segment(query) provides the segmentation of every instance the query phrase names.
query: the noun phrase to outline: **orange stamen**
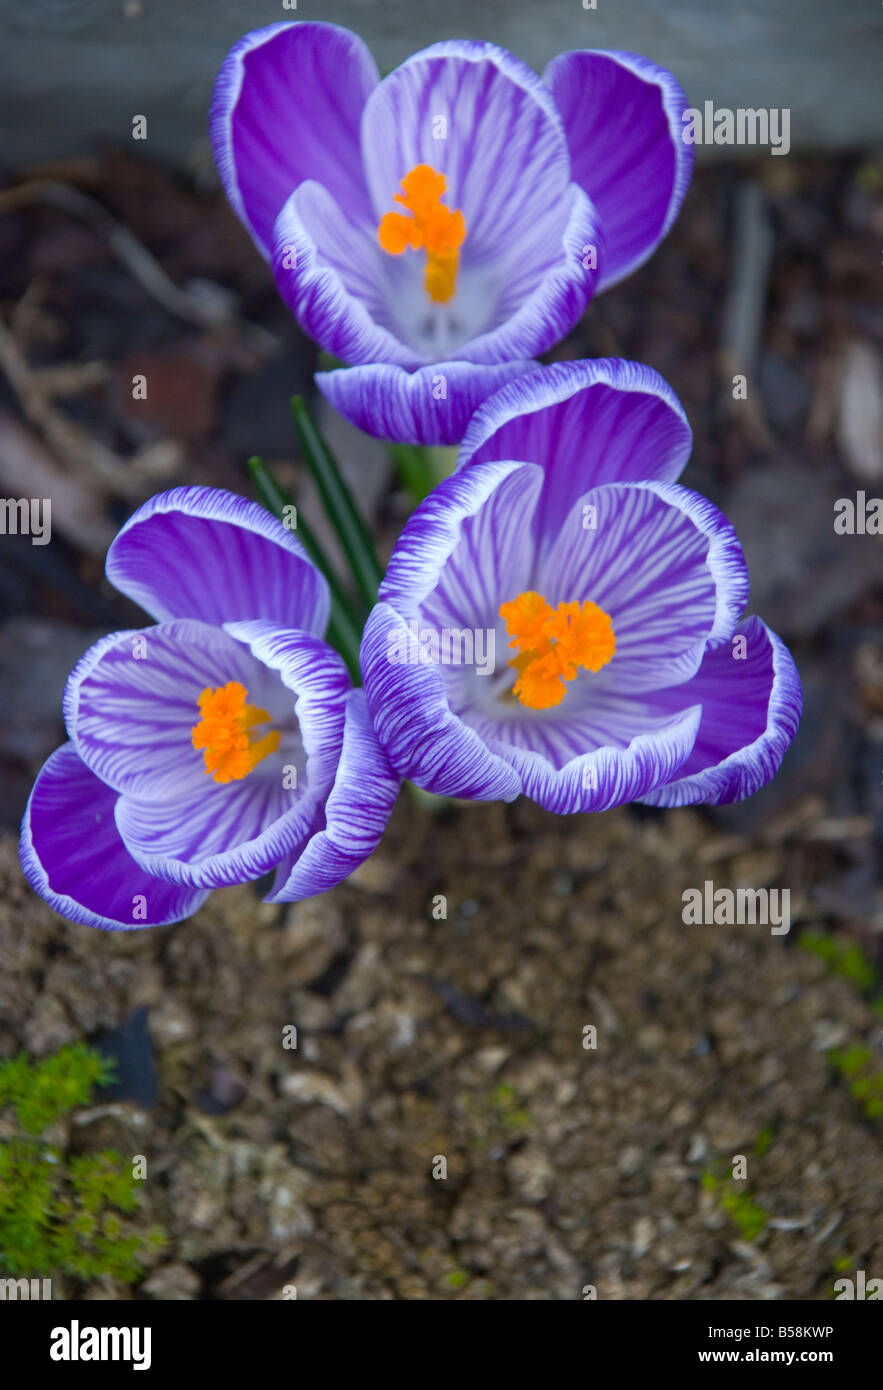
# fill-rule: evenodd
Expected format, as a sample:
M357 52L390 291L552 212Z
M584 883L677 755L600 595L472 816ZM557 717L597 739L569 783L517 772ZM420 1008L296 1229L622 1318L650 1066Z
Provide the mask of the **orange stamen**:
M273 729L260 738L253 732L256 726L268 722L271 717L266 711L246 703L247 691L240 683L233 681L222 687L204 689L198 700L201 718L192 731L193 749L204 750L205 773L221 784L242 779L252 771L260 761L278 748L282 735Z
M447 303L454 294L459 261L459 249L467 234L462 212L453 210L443 205L441 199L446 189L446 177L425 163L414 167L401 181L404 194L396 194L393 198L411 213L411 218L396 212L386 213L379 224L378 234L381 247L391 255L400 255L408 248L426 250L427 257L424 286L431 300L437 303Z
M518 655L508 663L519 673L512 691L524 705L536 709L548 708L560 704L566 692L566 683L576 678L579 668L597 672L613 658L616 645L611 619L599 606L589 601L561 603L554 609L536 591L525 591L515 599L500 606L499 613L506 623L511 647L518 649Z

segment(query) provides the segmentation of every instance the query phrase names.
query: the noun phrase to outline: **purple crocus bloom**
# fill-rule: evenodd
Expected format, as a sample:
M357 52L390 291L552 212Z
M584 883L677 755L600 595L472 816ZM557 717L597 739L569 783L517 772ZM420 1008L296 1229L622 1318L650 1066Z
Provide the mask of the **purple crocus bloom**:
M447 40L415 54L381 81L370 53L357 36L332 24L278 23L248 34L230 51L217 80L210 116L214 154L228 198L264 255L271 260L281 294L306 331L351 369L318 374L317 383L332 405L362 429L403 442L458 445L474 409L498 387L531 368L530 358L550 348L573 327L594 292L612 285L642 264L671 229L691 176L693 147L682 140L685 97L672 74L641 57L622 52L574 51L553 59L542 79L511 53L483 41Z
M468 427L456 471L420 505L403 530L364 633L361 658L368 708L376 731L396 770L430 792L468 798L510 800L523 793L555 813L601 810L636 799L659 806L730 802L750 795L774 776L800 722L801 690L793 660L781 640L756 617L741 619L749 591L743 552L729 522L710 502L674 483L689 456L692 435L679 402L660 375L637 363L603 359L545 366L505 386L484 404Z
M290 531L261 507L225 491L184 486L151 498L127 521L110 548L105 571L112 584L156 618L156 626L104 636L87 652L69 677L63 701L69 741L50 756L38 776L23 819L20 856L29 883L56 911L73 921L107 929L128 929L177 921L196 911L211 889L277 872L268 901L293 901L323 891L343 879L372 852L383 832L399 786L369 724L362 690L354 690L341 657L322 640L329 612L328 586Z

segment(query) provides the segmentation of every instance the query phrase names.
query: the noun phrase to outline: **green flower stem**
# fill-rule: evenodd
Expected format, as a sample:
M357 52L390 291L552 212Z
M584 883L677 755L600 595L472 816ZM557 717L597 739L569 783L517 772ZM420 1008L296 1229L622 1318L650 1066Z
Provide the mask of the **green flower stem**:
M425 451L428 457L429 465L436 483L451 475L455 471L459 452L459 446L426 446Z
M396 468L400 481L418 504L430 493L441 480L453 472L458 452L456 448L428 447L395 443L390 446L390 455Z
M302 397L293 396L291 406L295 428L302 451L318 489L326 514L334 527L350 566L360 595L369 608L374 605L383 573L376 556L370 534L354 503L352 495L326 442L309 413Z
M415 805L419 807L422 812L435 816L440 815L454 805L454 801L450 798L429 792L421 788L412 782L406 780L403 784L412 798Z
M352 614L352 603L348 599L330 563L309 528L296 512L297 518L295 533L305 552L325 577L329 586L331 605L327 634L328 641L341 654L355 683L360 684L359 652L361 639L361 624ZM285 508L294 506L291 498L277 483L261 458L253 456L246 462L260 502L284 523L286 519Z

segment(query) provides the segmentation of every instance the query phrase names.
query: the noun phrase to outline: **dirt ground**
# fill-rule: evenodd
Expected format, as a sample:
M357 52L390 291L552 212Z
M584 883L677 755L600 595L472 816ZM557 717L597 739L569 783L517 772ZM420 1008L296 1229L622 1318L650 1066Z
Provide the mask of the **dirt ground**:
M848 980L834 978L794 938L827 916L812 900L819 866L842 855L849 825L819 818L817 806L773 821L761 836L711 832L698 814L605 813L589 823L545 816L529 805L455 808L441 825L403 800L379 854L348 884L323 898L287 909L258 904L249 889L224 890L185 926L110 937L64 924L20 885L12 842L4 842L0 927L0 1048L22 1044L37 1054L117 1026L135 1007L146 1006L159 1080L154 1107L99 1106L73 1142L107 1143L148 1156L148 1211L171 1233L171 1245L139 1291L152 1297L281 1298L288 1283L301 1298L578 1299L590 1283L603 1299L829 1298L837 1260L871 1271L883 1265L879 1134L825 1060L828 1049L862 1042L879 1050L881 1018ZM685 927L681 893L706 878L728 885L790 883L793 926L787 937L760 927ZM749 1241L701 1180L703 1172L745 1154L750 1195L766 1216L763 1232ZM283 1047L284 1027L297 1027L297 1050Z
M316 357L280 307L266 272L212 189L110 151L98 159L10 178L0 193L0 480L8 496L52 491L58 540L43 548L9 536L0 555L0 1057L24 1047L37 1057L82 1037L116 1048L129 1028L123 1094L75 1118L66 1135L72 1150L105 1144L147 1156L146 1210L170 1238L134 1291L95 1282L86 1297L232 1299L343 1299L581 1299L590 1285L605 1299L829 1299L838 1271L883 1275L881 1126L836 1062L845 1048L867 1048L867 1075L883 1070L880 842L883 829L883 574L880 537L835 535L834 500L883 490L883 467L872 429L881 401L883 177L879 160L775 161L699 173L673 235L640 273L599 300L554 358L624 354L657 366L682 398L697 439L684 481L721 505L743 538L753 580L752 606L792 645L805 687L805 721L777 780L747 804L715 811L624 809L589 818L553 818L533 806L453 806L438 816L403 793L379 852L345 886L289 909L263 905L252 888L219 891L190 923L113 936L64 923L29 892L18 869L15 830L35 770L63 736L59 704L66 672L98 633L140 621L100 577L104 551L117 526L143 496L185 480L247 490L242 460L260 451L296 489L301 475L287 415L287 395L307 388ZM382 548L390 548L407 508L383 447L325 419ZM791 929L684 925L681 895L704 884L789 890ZM131 244L147 249L169 283L139 280ZM139 369L150 378L150 412L136 412L126 385ZM744 228L753 216L774 233L767 263ZM741 365L749 398L735 403L730 383ZM746 1157L747 1180L729 1182L736 1154ZM842 965L850 943L861 952L861 972Z

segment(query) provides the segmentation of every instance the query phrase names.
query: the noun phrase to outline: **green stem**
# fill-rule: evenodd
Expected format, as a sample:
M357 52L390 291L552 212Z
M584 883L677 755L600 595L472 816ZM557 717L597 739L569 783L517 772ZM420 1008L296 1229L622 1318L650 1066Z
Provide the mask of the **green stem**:
M454 805L453 799L444 796L440 796L424 790L412 782L406 780L403 784L415 803L423 812L436 816L443 813Z
M349 563L360 595L369 608L376 604L378 590L383 574L375 553L369 532L353 501L352 495L327 444L312 418L302 397L294 396L290 402L297 436L308 466L317 486L326 514L334 527Z
M457 449L435 448L394 443L390 447L390 454L401 482L418 504L432 491L443 478L449 476L456 461Z
M247 466L259 499L264 506L286 524L292 513L286 513L285 508L293 508L296 519L294 530L305 552L326 578L330 590L331 606L326 638L342 656L355 683L360 683L359 651L360 645L360 630L352 615L352 607L330 563L308 526L299 516L291 498L278 484L261 458L254 456L247 460Z
M401 482L418 504L432 491L435 483L423 449L412 445L393 443L390 447L390 454Z

